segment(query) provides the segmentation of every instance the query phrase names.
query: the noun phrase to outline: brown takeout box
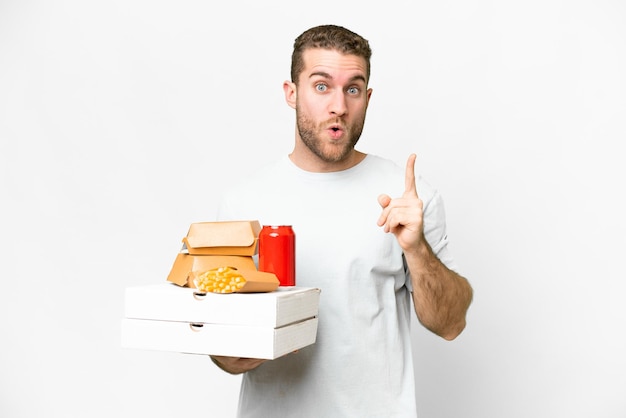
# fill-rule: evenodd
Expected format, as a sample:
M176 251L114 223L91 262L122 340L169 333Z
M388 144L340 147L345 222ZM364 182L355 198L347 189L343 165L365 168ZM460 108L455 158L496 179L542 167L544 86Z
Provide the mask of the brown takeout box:
M243 288L237 290L237 293L268 292L276 290L279 286L279 281L276 275L272 273L263 272L255 270L241 270L237 269L237 272L243 276L246 281L242 287ZM195 271L190 274L190 278L192 282L196 275L202 274L205 270L201 271Z
M182 239L189 255L229 255L252 256L258 253L258 238L261 227L259 221L224 221L222 222L201 222L191 224L187 236Z
M182 253L178 253L168 277L167 280L181 286L195 287L193 281L192 272L201 272L221 267L231 267L240 270L257 270L252 257L240 256L195 256L180 252Z
M167 281L183 286L195 288L193 278L195 274L222 267L229 267L239 270L246 280L246 285L238 292L270 292L278 289L279 281L275 274L258 271L252 256L258 253L258 237L261 227L259 221L224 221L222 222L201 222L191 224L187 235L183 240L184 246L178 254L168 276Z

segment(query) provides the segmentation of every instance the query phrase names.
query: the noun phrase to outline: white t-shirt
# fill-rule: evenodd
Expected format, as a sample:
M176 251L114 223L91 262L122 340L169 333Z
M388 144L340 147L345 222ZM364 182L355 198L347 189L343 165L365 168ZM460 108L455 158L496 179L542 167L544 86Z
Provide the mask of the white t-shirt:
M312 173L300 169L286 156L228 193L217 212L219 220L258 220L263 225L292 225L296 236L296 286L321 288L317 340L315 344L278 359L266 362L243 376L239 408L239 417L269 418L346 417L416 417L415 392L409 321L414 314L410 297L410 278L405 269L402 251L393 235L378 227L377 220L382 210L376 199L381 193L400 198L404 190L404 170L391 161L369 154L361 163L347 170L330 173ZM426 239L442 261L451 268L456 268L448 251L443 203L439 194L418 175L417 191L424 204L424 222Z

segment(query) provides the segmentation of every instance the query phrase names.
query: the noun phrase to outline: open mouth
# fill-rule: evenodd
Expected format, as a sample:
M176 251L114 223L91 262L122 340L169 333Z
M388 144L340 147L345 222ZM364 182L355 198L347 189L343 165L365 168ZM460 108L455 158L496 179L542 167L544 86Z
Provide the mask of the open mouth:
M331 126L329 129L329 133L332 139L340 139L343 134L343 130L341 127L337 126Z
M330 134L333 139L337 139L341 137L344 131L340 124L334 124L330 126L329 126L328 130Z

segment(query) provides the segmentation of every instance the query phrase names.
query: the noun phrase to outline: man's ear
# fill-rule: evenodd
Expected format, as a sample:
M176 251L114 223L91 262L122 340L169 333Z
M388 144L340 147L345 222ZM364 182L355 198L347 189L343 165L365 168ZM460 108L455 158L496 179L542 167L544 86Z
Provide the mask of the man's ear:
M283 84L283 88L285 96L285 99L288 105L294 109L296 108L297 89L296 84L290 81L285 81Z

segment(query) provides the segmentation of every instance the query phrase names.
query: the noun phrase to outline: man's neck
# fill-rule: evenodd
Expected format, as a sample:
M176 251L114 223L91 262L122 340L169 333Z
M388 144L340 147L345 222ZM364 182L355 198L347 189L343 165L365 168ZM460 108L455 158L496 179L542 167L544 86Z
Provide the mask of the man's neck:
M290 160L299 168L305 171L322 173L327 172L333 172L342 171L353 167L360 163L366 156L366 154L356 150L352 150L347 157L337 162L329 162L323 161L317 156L311 152L299 152L296 148L289 156Z

